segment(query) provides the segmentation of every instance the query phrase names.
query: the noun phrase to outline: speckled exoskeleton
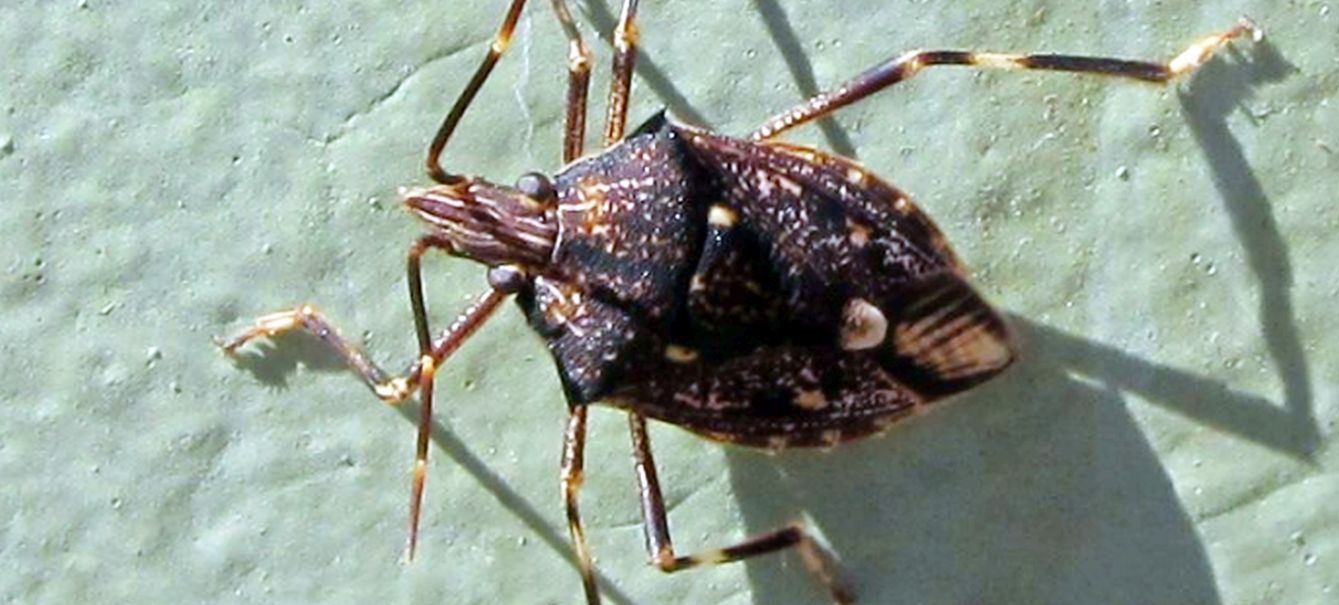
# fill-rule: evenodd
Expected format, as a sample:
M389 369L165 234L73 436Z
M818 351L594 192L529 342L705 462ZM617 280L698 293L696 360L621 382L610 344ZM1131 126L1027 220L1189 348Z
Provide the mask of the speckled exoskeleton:
M510 187L445 171L439 160L448 140L510 40L525 0L513 0L486 57L444 120L427 153L427 170L435 186L404 190L404 204L430 227L408 250L408 281L420 355L400 377L382 371L310 305L260 318L252 328L220 344L230 354L252 339L298 329L310 333L339 353L381 399L395 404L417 393L422 406L412 490L409 553L413 558L425 473L435 370L512 295L553 354L570 410L562 474L569 527L589 604L600 600L576 504L581 481L587 405L600 402L628 412L650 559L667 573L795 547L835 602L847 603L856 597L828 554L798 523L758 535L734 545L682 556L673 549L644 419L658 419L717 441L767 448L828 447L876 433L934 401L974 386L1006 369L1016 354L1004 321L969 285L964 268L936 226L907 196L850 160L774 138L936 65L1077 72L1165 83L1193 71L1233 38L1258 31L1247 21L1198 41L1167 63L1049 54L1019 55L961 51L916 51L897 56L767 121L747 138L729 138L658 115L625 137L624 130L636 48L636 0L625 0L614 36L615 54L603 151L582 159L590 55L562 0L552 4L569 41L569 87L563 170L551 177L531 172ZM486 264L491 289L436 339L429 329L421 287L420 256L433 248Z

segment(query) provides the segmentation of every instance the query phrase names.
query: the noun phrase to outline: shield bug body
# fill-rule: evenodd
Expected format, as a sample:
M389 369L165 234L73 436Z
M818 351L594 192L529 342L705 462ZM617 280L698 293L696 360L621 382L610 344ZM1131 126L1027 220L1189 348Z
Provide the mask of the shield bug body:
M891 59L767 122L747 139L727 138L658 114L625 138L624 131L635 51L635 0L625 0L614 38L615 54L604 150L582 159L590 55L562 0L552 3L571 47L563 170L552 177L527 173L512 187L447 172L439 161L446 143L509 41L525 1L513 0L488 54L444 120L428 151L427 169L436 186L405 190L405 205L431 227L408 251L408 281L420 355L401 376L390 376L349 343L311 305L262 317L251 328L220 345L230 354L254 338L300 329L317 337L339 354L383 400L394 404L417 394L422 404L411 500L409 555L413 557L427 458L434 371L512 295L553 354L569 406L562 474L568 521L588 603L600 601L576 503L582 472L587 405L601 402L628 411L650 559L667 572L793 548L838 603L856 598L826 551L798 523L692 556L675 554L644 422L649 416L715 440L765 448L832 446L879 432L923 405L971 387L1005 370L1015 355L1004 321L968 284L965 270L936 226L902 193L851 160L773 138L936 65L1064 71L1166 82L1191 72L1234 37L1259 33L1248 21L1201 39L1167 63L1050 54L1022 55L960 51L916 51ZM429 329L422 292L419 259L432 248L488 265L489 291L435 339Z

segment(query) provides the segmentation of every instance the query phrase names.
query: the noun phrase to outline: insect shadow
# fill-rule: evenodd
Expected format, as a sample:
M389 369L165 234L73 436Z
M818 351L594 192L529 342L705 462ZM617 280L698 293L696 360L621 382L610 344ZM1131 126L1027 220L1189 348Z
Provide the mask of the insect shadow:
M803 510L857 575L857 589L867 602L1221 602L1211 566L1192 519L1124 399L1127 392L1204 424L1301 460L1311 459L1320 443L1310 376L1290 298L1291 262L1266 195L1226 122L1260 84L1279 80L1296 71L1268 42L1253 50L1249 62L1209 65L1179 96L1182 114L1205 157L1249 269L1260 283L1260 330L1284 387L1283 404L1233 390L1214 380L1137 358L1123 351L1017 316L1011 317L1025 347L1020 363L1004 376L921 420L894 429L888 438L850 445L832 452L770 457L733 449L727 454L733 492L745 520L741 533L769 527ZM813 603L813 588L779 566L759 563L747 567L755 603Z
M751 0L763 23L785 63L796 85L797 101L814 97L824 90L818 84L811 64L796 33L784 11L776 4L775 0ZM832 115L815 122L830 150L842 156L853 159L858 159L857 150L850 137Z
M763 24L796 84L794 101L798 102L816 95L822 91L802 44L785 13L774 0L751 0ZM644 86L673 114L689 123L698 124L710 124L709 120L698 111L657 65L652 54L644 50L639 56L635 69L639 86ZM830 115L815 122L828 146L829 150L847 158L858 159L857 150L849 135ZM613 31L618 20L605 1L593 0L580 4L583 15L595 35L608 42L608 33Z
M1211 178L1241 245L1245 264L1260 284L1259 315L1262 335L1284 386L1284 405L1294 412L1298 422L1314 428L1313 397L1309 368L1296 321L1291 294L1293 275L1287 248L1263 186L1254 174L1241 146L1232 135L1227 124L1228 115L1239 110L1252 115L1244 106L1257 84L1281 80L1297 71L1267 38L1251 54L1251 62L1210 66L1179 95L1183 115L1209 166ZM1320 440L1317 432L1312 439Z
M232 360L236 367L250 374L259 382L273 388L287 388L289 378L299 366L315 371L333 373L347 373L347 366L343 360L317 339L301 335L282 338L275 342L265 342L257 343L252 353L237 356Z
M1283 409L1264 398L1231 390L1214 380L1142 360L1122 351L1015 316L1012 321L1026 345L1019 364L1005 376L882 438L823 453L768 457L732 449L727 455L733 491L745 519L744 533L805 511L857 578L857 588L868 602L1153 602L1218 603L1214 576L1192 520L1126 402L1123 393L1132 392L1158 405L1298 458L1309 459L1317 443L1317 428L1296 410ZM777 565L755 564L747 567L756 603L813 603L813 589Z

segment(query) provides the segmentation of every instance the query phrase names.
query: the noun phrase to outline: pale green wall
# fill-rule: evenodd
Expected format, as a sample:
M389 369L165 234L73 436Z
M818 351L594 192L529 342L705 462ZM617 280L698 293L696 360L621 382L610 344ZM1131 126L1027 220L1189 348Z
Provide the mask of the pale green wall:
M805 514L842 556L867 603L1321 603L1339 600L1339 460L1332 442L1336 414L1339 186L1339 19L1325 3L1234 0L1160 2L646 1L634 122L663 105L737 135L811 92L903 50L919 47L1070 51L1161 59L1246 12L1267 29L1271 43L1225 54L1190 84L1169 88L1060 75L934 70L795 138L848 152L911 193L947 232L988 296L1015 315L1026 357L1009 375L881 439L830 452L769 457L710 444L661 426L654 431L676 541L684 550L717 545ZM440 382L438 431L418 562L401 565L414 412L389 410L317 348L294 338L234 366L209 343L261 313L310 300L397 369L414 350L402 272L404 247L421 229L397 207L396 186L423 183L420 155L433 126L482 55L501 12L500 1L152 2L11 1L0 29L0 266L0 601L20 603L579 603L579 583L568 563L556 472L565 408L544 349L510 309L451 361ZM585 509L593 548L616 603L823 603L791 556L666 577L645 566L623 420L616 412L594 413ZM557 169L565 47L545 1L536 2L448 155L453 166L507 182L526 169ZM441 326L485 283L477 266L434 258L428 264L431 307ZM590 33L614 19L599 1L575 12L598 54L597 91L603 90L609 46Z

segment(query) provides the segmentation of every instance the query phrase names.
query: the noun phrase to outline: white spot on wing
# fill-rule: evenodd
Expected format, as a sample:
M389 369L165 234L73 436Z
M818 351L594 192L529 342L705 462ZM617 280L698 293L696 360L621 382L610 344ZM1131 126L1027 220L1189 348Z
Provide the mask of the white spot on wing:
M858 247L862 247L868 244L872 230L866 226L847 218L847 224L849 235L849 239L852 244Z
M783 176L777 175L776 177L777 183L780 187L793 196L798 197L803 193L802 187L796 182Z
M869 177L862 171L853 167L848 167L846 177L847 181L853 185L862 186L866 185Z
M733 227L738 221L738 215L734 210L722 204L718 203L713 205L709 208L708 217L708 223L714 226L725 228Z
M690 363L697 360L699 356L698 351L687 347L670 344L664 350L664 357L671 362L683 364Z
M815 411L825 408L829 402L821 390L800 390L795 393L793 402L796 406L804 410Z
M840 343L842 348L849 351L869 349L882 343L887 336L888 322L884 314L877 306L862 298L857 297L849 300L843 312L843 322L840 333Z

